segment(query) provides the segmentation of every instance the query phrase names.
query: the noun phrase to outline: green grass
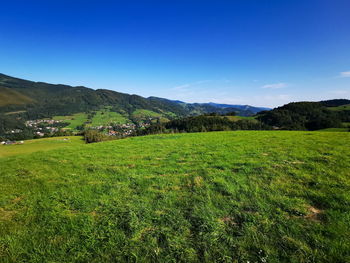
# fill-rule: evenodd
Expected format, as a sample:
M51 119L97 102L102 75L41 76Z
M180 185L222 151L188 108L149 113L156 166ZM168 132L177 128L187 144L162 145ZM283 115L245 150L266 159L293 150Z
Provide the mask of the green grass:
M118 113L109 111L109 109L103 109L105 110L100 110L96 112L92 119L92 123L89 125L93 126L108 125L112 123L115 124L123 124L129 122L129 120L125 117L122 115Z
M345 127L343 128L331 128L321 129L317 131L332 132L349 132L349 128L345 128Z
M271 131L238 131L189 134L159 135L132 138L88 145L80 145L44 152L0 158L0 257L3 262L338 262L350 262L350 153L350 133Z
M88 117L86 113L78 113L68 116L54 116L53 118L54 120L58 120L69 123L69 125L64 128L73 129L76 129L78 125L79 126L83 125L87 120L88 122Z
M344 105L336 107L328 107L329 110L338 111L346 110L350 110L350 104L346 105Z
M157 113L149 110L141 109L137 109L139 110L135 110L132 114L133 117L139 119L141 119L153 117L153 118L160 117L163 115L159 113Z
M21 111L7 112L6 111L5 115L10 115L24 113L28 111L22 110Z
M225 117L229 119L231 121L247 120L249 120L255 123L259 122L253 117L237 116L223 116L223 118Z
M0 157L5 157L26 154L31 153L39 151L46 151L50 150L64 147L69 146L73 146L84 143L82 137L76 136L67 136L65 137L56 137L39 139L31 140L24 141L24 144L12 145L0 145ZM69 140L64 140L66 138Z
M13 104L18 105L28 104L31 103L35 102L34 100L14 90L4 87L0 86L0 107ZM0 84L1 86L1 82Z

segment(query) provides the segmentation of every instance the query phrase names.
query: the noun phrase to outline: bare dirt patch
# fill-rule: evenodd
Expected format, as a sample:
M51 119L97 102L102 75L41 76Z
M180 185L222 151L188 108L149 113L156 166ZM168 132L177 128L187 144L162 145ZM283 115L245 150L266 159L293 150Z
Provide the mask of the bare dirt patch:
M305 218L312 221L319 221L317 222L321 221L321 215L322 215L324 211L313 206L310 206L308 209L308 214L303 217Z

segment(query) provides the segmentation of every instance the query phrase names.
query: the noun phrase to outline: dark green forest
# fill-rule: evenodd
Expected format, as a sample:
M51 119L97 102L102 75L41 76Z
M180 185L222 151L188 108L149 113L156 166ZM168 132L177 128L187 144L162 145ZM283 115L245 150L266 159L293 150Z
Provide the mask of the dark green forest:
M328 106L334 107L342 105L350 104L350 100L329 100L331 101L315 102L296 102L287 104L269 111L260 112L257 119L267 125L277 127L275 128L286 130L317 130L321 129L343 127L343 122L350 122L350 110L334 111Z

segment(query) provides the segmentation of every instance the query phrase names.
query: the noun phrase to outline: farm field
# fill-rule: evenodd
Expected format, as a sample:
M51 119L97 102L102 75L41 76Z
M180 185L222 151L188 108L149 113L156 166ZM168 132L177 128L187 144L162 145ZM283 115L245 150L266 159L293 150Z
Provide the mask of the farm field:
M328 107L329 110L337 111L350 110L350 104L346 105L343 105L335 107Z
M24 144L12 145L0 145L0 158L3 157L13 156L18 155L27 154L39 151L46 151L63 147L79 145L84 143L82 137L78 136L66 136L64 137L57 137L38 139L32 140L28 140L24 141Z
M115 141L68 147L47 151L0 158L0 258L5 262L350 262L350 256L350 133L339 132L249 131L196 133L134 137Z
M349 128L347 128L343 127L345 128L328 128L319 130L317 131L330 132L348 132L349 130Z
M77 127L83 125L87 120L88 122L88 115L85 113L77 113L70 116L54 116L53 118L54 120L58 120L69 123L69 125L64 128L66 128L75 130Z
M140 119L139 120L146 118L151 118L159 117L163 116L159 113L148 110L142 109L137 109L139 110L135 110L132 114L132 117L136 119Z
M92 121L90 125L94 127L102 125L108 125L112 123L115 124L124 124L130 121L129 119L128 119L124 116L118 113L109 111L108 109L104 109L96 112L92 119Z
M223 116L223 118L226 118L230 120L231 121L247 120L257 123L257 120L253 117L236 116Z

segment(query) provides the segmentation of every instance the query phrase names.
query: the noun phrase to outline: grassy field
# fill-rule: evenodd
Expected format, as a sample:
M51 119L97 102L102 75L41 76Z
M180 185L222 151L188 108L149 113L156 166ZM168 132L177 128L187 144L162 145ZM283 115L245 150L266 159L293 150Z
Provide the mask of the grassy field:
M329 110L338 111L346 110L350 110L350 104L346 105L344 105L336 107L328 107Z
M67 136L65 137L59 137L47 138L31 140L24 141L24 144L12 145L0 145L0 157L5 157L26 154L31 153L39 151L46 151L50 150L64 147L69 146L73 146L84 143L83 138L78 136Z
M0 107L13 104L18 105L30 103L32 103L35 101L34 100L20 93L8 88L4 87L1 86L1 82L0 85Z
M156 117L160 117L163 115L159 113L158 113L148 110L142 109L138 109L140 110L135 110L132 114L133 117L139 119L141 119L153 117L155 118Z
M87 120L88 122L88 117L86 113L77 113L70 116L54 116L53 118L54 120L58 120L69 123L69 125L64 128L72 129L76 129L78 125L79 126L83 125Z
M271 131L238 131L189 134L159 135L131 138L115 141L70 147L43 152L0 158L0 257L2 262L296 262L350 262L350 133Z
M123 124L129 122L129 120L125 117L122 115L118 113L109 111L109 109L105 109L103 110L97 111L95 115L93 116L91 126L95 127L96 126L104 125L108 125L112 123L115 124Z
M345 127L343 128L328 128L319 130L317 131L332 132L348 132L349 130L349 128L345 128Z
M223 116L223 118L227 118L231 121L247 120L251 121L255 123L259 122L253 117L236 116Z

